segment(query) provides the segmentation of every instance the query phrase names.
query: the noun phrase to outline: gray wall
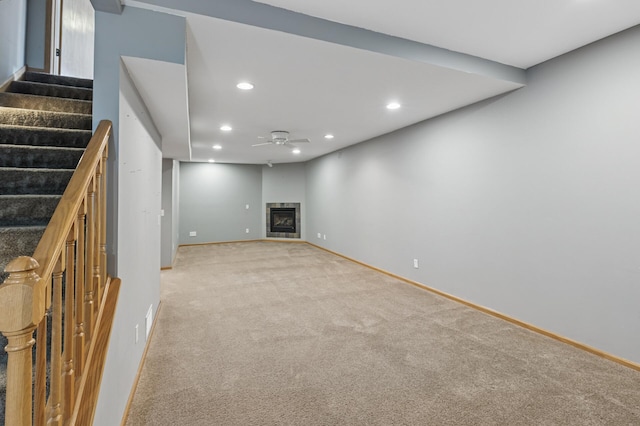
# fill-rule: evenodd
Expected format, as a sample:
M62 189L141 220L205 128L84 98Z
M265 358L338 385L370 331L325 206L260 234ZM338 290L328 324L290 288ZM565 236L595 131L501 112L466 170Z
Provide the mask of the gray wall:
M184 18L140 9L126 7L121 15L97 12L95 16L95 69L93 112L94 129L100 119L113 120L114 134L109 146L108 177L108 225L107 248L110 274L122 278L122 286L112 332L94 425L116 425L120 423L141 360L144 347L145 317L150 304L154 315L158 305L160 278L160 221L162 172L160 150L160 138L127 74L122 69L121 56L132 56L184 64L186 23ZM139 327L140 341L135 343L135 325Z
M273 167L263 166L262 173L262 200L261 207L262 211L261 218L261 238L266 238L266 203L277 203L282 202L301 203L300 213L301 215L301 240L307 240L306 229L306 173L304 163L291 163L287 164L275 164Z
M25 65L26 45L27 11L27 0L2 0L0 3L0 86L8 80Z
M180 220L179 238L180 244L193 244L210 242L244 240L260 238L261 208L261 165L249 165L194 163L180 163L180 198L179 202ZM196 232L196 236L190 236L190 232Z
M162 207L163 213L161 235L162 240L161 245L161 267L172 267L175 256L177 252L179 232L179 179L180 161L169 159L162 159Z
M119 424L145 345L146 317L150 305L154 314L159 304L161 179L161 138L150 119L145 106L128 75L123 64L120 76L120 135L119 179L118 240L122 243L118 246L117 275L123 282L119 296L96 416L95 425L108 425ZM137 326L139 340L135 340Z
M46 0L27 0L27 16L26 63L31 69L44 70L45 47L46 5Z
M275 202L301 202L301 240L306 239L306 190L305 163L277 164L271 167L255 165L213 164L203 163L181 163L180 176L180 244L189 244L266 238L266 203ZM196 237L188 236L192 231L196 232ZM248 227L250 232L246 233Z
M640 198L637 193L640 182L640 95L640 26L528 70L529 85L521 90L402 130L310 162L307 166L307 232L328 234L325 247L624 358L640 363L640 316L637 303L640 299ZM413 258L419 259L419 269L413 269Z

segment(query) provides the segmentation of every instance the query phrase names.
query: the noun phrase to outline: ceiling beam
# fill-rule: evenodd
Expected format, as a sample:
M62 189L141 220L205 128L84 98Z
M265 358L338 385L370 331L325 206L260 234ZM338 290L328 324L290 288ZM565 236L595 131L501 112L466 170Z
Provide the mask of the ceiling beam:
M109 13L120 14L122 13L123 7L121 0L91 0L91 3L95 11L105 12Z
M130 0L126 4L158 10L167 9L198 14L315 39L434 65L526 85L526 71L516 67L418 42L331 21L248 0L219 0L214 2L207 0Z

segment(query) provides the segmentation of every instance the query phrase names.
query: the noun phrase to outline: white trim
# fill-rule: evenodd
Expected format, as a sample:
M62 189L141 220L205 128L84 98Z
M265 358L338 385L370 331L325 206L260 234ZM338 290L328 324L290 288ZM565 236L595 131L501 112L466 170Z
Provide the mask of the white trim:
M27 69L26 65L25 65L13 74L4 82L0 86L0 92L5 92L8 88L11 82L15 81L20 80L26 71Z

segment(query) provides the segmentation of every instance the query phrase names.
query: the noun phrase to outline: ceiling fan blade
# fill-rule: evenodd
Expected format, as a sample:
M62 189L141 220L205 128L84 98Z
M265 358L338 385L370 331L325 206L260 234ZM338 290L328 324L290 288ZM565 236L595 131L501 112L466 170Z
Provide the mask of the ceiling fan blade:
M250 145L253 147L266 145L270 145L274 143L272 142L263 142L265 143L261 143Z
M307 138L303 138L305 139L296 139L288 140L289 143L308 143L312 142Z

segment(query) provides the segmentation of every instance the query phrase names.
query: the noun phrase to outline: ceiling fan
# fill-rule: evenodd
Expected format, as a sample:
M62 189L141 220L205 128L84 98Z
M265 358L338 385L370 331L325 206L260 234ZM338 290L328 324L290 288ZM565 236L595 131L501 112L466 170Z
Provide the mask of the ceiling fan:
M308 143L311 141L307 138L301 139L289 139L289 131L284 131L278 130L271 132L271 139L265 142L251 145L254 147L256 146L269 145L287 145L295 147L294 143Z

